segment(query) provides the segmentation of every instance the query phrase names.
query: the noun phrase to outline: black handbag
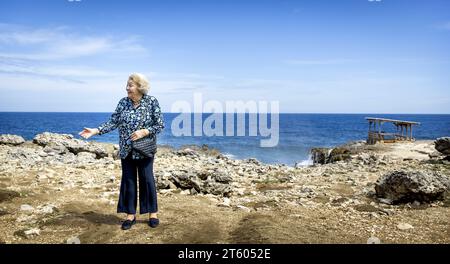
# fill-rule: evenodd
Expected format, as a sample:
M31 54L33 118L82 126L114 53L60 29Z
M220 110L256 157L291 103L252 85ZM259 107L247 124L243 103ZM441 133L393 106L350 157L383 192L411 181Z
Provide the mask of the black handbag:
M132 142L132 149L146 157L153 157L156 152L157 152L156 135L151 136L151 135L144 137L134 141L130 141ZM142 117L141 120L145 120Z
M157 150L156 137L157 136L153 137L146 136L146 137L133 141L132 142L132 148L139 153L145 156L146 157L153 157Z

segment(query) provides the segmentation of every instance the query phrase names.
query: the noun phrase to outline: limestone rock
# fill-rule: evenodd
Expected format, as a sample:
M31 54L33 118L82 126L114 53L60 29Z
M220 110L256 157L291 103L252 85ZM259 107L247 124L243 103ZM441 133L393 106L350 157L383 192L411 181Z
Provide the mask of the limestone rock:
M53 144L50 143L44 147L43 152L47 154L48 155L53 155L58 154L56 155L64 154L68 152L68 150L65 146L61 145L57 145Z
M77 237L71 237L67 239L66 243L69 244L80 244L80 239Z
M156 184L158 189L172 189L171 186L172 188L171 183L174 187L175 186L174 190L175 188L176 190L176 186L168 179L167 178L157 177L156 180Z
M441 153L447 156L450 156L450 137L440 137L442 138L438 138L434 143L435 145L435 149Z
M231 206L230 202L231 203L230 199L226 197L225 197L221 203L217 204L217 206L222 207L229 207Z
M230 197L233 192L233 190L231 186L227 184L225 184L214 182L207 182L203 187L202 191L205 193L210 193L216 195L222 195L226 197Z
M237 210L247 212L251 212L251 209L245 206L241 205L237 205L236 208Z
M40 234L40 229L36 228L31 228L33 229L26 230L24 231L24 235L28 238L30 238L34 236L39 236Z
M232 181L232 178L227 171L220 169L218 169L211 174L211 175L214 180L215 178L215 181L223 183L228 183Z
M46 132L44 132L44 133L36 135L33 139L33 143L37 144L44 147L49 144L53 143L56 145L65 145L62 143L72 139L73 139L73 135L67 134L61 134Z
M176 154L180 156L193 156L198 157L199 155L196 151L190 148L184 148L184 149L177 151Z
M254 158L250 158L245 161L250 164L259 165L257 166L261 165L261 162Z
M406 223L399 223L397 226L398 229L403 230L407 230L415 228L410 224Z
M48 145L52 148L61 150L66 149L72 153L77 154L81 152L88 152L96 154L96 158L103 158L108 156L108 152L101 144L94 142L89 142L82 140L73 138L73 135L67 134L58 134L54 133L44 132L44 133L36 135L33 140L33 143L46 147Z
M226 196L230 196L233 191L231 184L233 178L229 175L231 171L215 168L217 169L206 169L199 171L189 171L185 170L173 171L171 175L163 175L163 177L157 179L158 188L163 189L173 188L173 185L183 190L191 190L190 194L196 194L198 193L219 195Z
M93 153L87 152L79 152L77 155L79 163L89 163L94 161L96 157L97 156Z
M327 160L327 163L333 163L337 161L345 161L351 159L350 153L351 154L350 150L344 147L338 147L332 149Z
M328 148L312 148L310 152L311 152L313 163L314 164L326 164L331 150Z
M23 211L32 211L35 209L30 205L26 204L22 204L24 205L21 205L20 210Z
M371 236L373 237L371 237L367 240L367 244L381 244L381 242L379 238L377 237Z
M422 202L430 202L436 200L442 200L450 190L450 181L448 177L439 173L435 172L405 171L395 171L384 175L378 179L375 185L375 188L377 196L383 198L393 201L393 203L404 203L417 201Z
M196 176L182 171L183 172L172 175L171 179L174 184L178 187L182 189L189 189L194 188L200 191L200 186L201 184Z
M45 204L47 205L38 206L37 211L38 214L51 214L58 211L55 205L51 204Z
M3 134L1 135L0 136L0 144L18 145L23 144L25 141L23 137L16 135L7 134Z

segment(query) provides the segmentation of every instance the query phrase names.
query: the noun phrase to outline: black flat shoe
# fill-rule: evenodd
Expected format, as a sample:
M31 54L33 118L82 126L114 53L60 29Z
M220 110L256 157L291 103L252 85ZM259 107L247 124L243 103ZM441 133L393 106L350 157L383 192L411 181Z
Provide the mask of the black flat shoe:
M159 219L157 218L150 218L148 222L148 225L153 228L157 227L159 224Z
M123 222L122 225L122 230L127 230L131 228L136 222L136 217L132 220L128 220L128 219Z

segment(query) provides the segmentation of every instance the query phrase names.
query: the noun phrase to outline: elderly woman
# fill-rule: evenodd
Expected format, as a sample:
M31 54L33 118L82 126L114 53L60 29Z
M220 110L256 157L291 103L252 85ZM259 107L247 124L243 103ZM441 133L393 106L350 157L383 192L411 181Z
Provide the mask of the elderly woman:
M149 84L145 76L138 73L130 74L127 84L126 89L128 96L121 99L110 119L96 128L86 128L78 134L84 138L87 139L94 135L101 135L109 132L119 127L120 141L120 149L119 154L121 159L122 175L117 213L127 213L126 219L121 226L123 230L130 229L136 222L137 190L137 173L139 176L139 198L140 214L144 214L149 213L149 218L148 225L155 228L159 223L157 216L158 209L155 183L153 172L154 155L146 156L136 151L132 147L132 142L144 137L151 137L155 139L157 134L161 132L164 127L164 123L159 104L156 98L147 94L149 89Z

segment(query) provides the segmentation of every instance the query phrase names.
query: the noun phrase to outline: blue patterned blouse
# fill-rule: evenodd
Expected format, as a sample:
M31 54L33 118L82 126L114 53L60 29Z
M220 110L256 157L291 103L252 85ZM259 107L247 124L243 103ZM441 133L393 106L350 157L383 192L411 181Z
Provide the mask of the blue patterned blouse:
M98 127L100 135L110 132L119 127L119 147L120 145L119 155L121 159L125 159L131 151L132 153L132 159L141 159L145 157L132 149L131 144L131 134L140 129L148 129L150 133L149 137L154 137L164 129L164 121L158 101L155 97L147 95L143 95L137 108L135 108L130 98L126 97L122 98L119 102L114 113L111 116L109 120Z

